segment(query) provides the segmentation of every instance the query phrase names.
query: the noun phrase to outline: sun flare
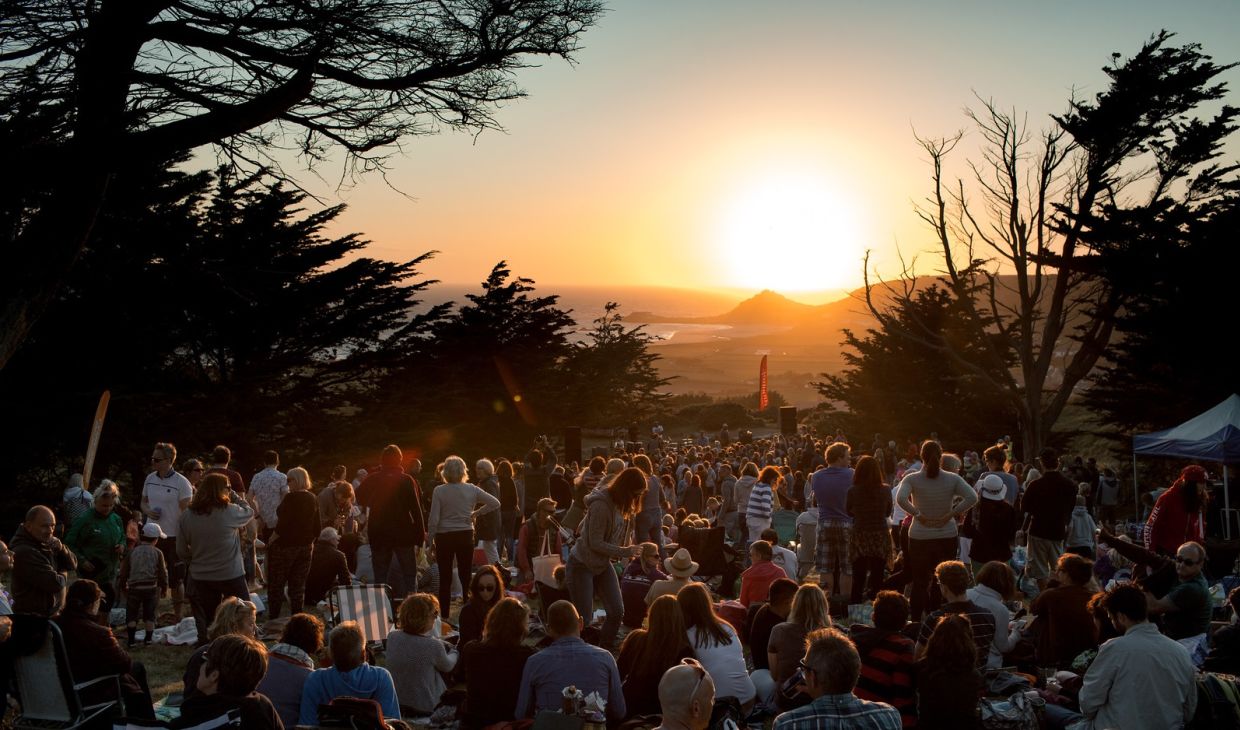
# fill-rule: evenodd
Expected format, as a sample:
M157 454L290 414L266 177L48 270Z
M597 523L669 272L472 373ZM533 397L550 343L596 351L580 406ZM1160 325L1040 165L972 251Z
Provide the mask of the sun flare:
M741 185L726 199L719 216L713 242L722 259L723 268L730 285L740 288L766 288L778 291L812 291L854 286L860 278L864 245L857 207L849 196L820 174L783 172L754 178Z

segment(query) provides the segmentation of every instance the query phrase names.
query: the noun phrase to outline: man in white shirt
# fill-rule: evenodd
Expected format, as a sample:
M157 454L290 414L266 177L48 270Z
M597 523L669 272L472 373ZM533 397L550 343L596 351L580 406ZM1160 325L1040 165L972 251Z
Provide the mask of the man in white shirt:
M797 554L791 550L780 545L777 531L773 528L768 528L761 533L760 539L771 544L772 548L772 562L781 568L790 580L799 581L798 577L799 567Z
M144 514L160 526L166 537L158 540L156 545L164 555L167 567L172 597L173 614L178 622L182 615L185 602L184 587L186 569L176 552L176 538L179 533L180 516L190 503L194 490L187 478L174 469L176 450L174 444L161 442L154 445L150 462L154 470L146 476L143 487L141 507Z

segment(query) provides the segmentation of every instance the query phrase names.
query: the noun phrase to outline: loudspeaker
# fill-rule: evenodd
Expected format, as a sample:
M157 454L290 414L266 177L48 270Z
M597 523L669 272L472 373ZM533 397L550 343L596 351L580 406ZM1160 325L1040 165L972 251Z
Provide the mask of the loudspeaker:
M564 429L564 458L566 463L577 462L579 465L582 461L582 451L581 428L577 427L569 427Z
M784 406L779 408L779 416L780 430L783 435L795 435L797 431L797 410L795 406Z

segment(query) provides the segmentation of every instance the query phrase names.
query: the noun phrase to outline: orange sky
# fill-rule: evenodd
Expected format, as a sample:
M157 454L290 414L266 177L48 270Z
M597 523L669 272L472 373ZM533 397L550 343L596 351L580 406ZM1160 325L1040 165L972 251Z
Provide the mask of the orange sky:
M825 2L698 0L615 0L600 25L586 33L577 66L552 61L519 77L531 96L497 112L506 133L448 134L409 140L405 156L394 159L389 182L414 199L403 198L376 176L344 192L323 185L327 201L350 204L335 231L360 231L375 242L368 255L406 259L431 248L442 251L425 273L449 282L477 282L501 257L541 284L653 285L750 291L771 287L812 303L860 285L862 251L872 247L879 271L894 274L896 242L908 253L925 250L931 239L912 213L912 201L928 193L928 169L911 133L946 135L966 125L960 110L978 93L1028 112L1035 128L1047 124L1046 114L1062 111L1071 91L1090 96L1103 88L1101 68L1114 50L1129 55L1160 27L1180 32L1180 40L1200 42L1220 63L1240 60L1240 4L1231 0L1186 3L1126 2ZM1227 73L1236 104L1240 73Z

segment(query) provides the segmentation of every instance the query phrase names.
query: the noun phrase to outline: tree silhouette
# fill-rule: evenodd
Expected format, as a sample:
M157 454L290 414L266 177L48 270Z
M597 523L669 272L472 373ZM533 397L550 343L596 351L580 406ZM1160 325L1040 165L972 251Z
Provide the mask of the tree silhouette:
M655 412L667 398L660 392L671 380L660 376L656 367L659 356L648 349L653 338L645 332L643 326L628 328L624 324L616 302L607 302L603 315L593 321L585 340L577 343L567 358L563 368L567 379L566 395L573 408L573 416L577 424L598 427L626 425L647 418Z
M131 166L157 163L211 143L228 162L250 170L278 166L285 150L313 166L338 150L344 153L343 176L382 169L402 139L451 127L477 131L498 125L491 113L497 104L523 96L513 76L540 55L571 59L581 36L602 12L599 0L281 0L105 0L98 2L1 0L0 5L0 134L11 173L0 186L5 207L18 212L4 221L6 268L11 277L0 299L0 370L7 365L82 253L114 174Z

